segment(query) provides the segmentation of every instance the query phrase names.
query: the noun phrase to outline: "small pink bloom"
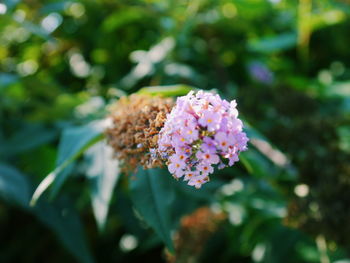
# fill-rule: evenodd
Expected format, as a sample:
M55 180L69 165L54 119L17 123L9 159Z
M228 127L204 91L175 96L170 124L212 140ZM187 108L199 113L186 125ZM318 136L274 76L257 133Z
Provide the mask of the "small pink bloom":
M208 151L204 152L200 151L199 150L196 154L197 159L202 160L206 163L213 164L217 164L220 160L218 155L217 154L213 154Z
M207 127L208 131L212 132L213 131L218 130L220 127L221 117L220 113L219 113L212 111L206 110L204 111L203 111L202 115L199 119L198 122L201 126L206 127Z
M173 154L169 159L170 163L168 166L168 168L169 172L179 178L180 177L183 175L183 169L185 168L186 164L185 162L186 158L184 155L179 155Z
M202 175L203 175L207 176L208 174L213 173L214 170L212 166L208 164L202 164L198 167L198 171L200 171Z
M197 129L194 127L186 127L182 130L181 134L184 139L189 143L191 143L199 138L199 134Z
M214 172L214 165L221 169L227 166L233 165L238 159L238 154L247 149L248 138L242 130L243 126L242 122L238 118L237 103L234 101L229 102L220 98L220 96L208 92L200 91L196 93L190 92L188 95L178 98L176 105L168 116L163 128L159 133L158 150L159 155L166 159L171 153L176 152L170 156L168 167L169 171L177 178L184 176L184 180L189 181L188 184L198 188L209 180L208 175ZM228 165L221 161L223 157L228 159Z
M231 149L230 149L229 153L227 153L224 157L228 159L229 159L229 166L232 166L235 162L239 161L238 155L235 150L235 148Z
M198 172L194 171L189 171L185 172L184 182L185 181L191 180L199 175Z
M229 140L228 136L229 137L226 133L222 132L218 132L215 136L215 141L217 142L218 148L224 151L228 149L229 145Z
M189 179L188 185L193 186L198 189L202 187L201 186L205 183L209 181L209 177L205 175L206 176L197 176L190 180Z

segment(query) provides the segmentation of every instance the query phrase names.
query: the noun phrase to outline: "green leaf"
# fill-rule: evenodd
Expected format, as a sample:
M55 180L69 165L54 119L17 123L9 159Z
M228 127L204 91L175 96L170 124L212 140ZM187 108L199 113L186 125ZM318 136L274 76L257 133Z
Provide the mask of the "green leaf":
M249 172L251 173L263 175L264 171L267 175L271 175L271 169L275 173L277 172L275 168L279 168L280 171L284 170L283 178L287 180L296 180L296 169L290 162L286 155L273 145L271 143L266 137L244 120L245 126L245 130L249 139L250 139L250 144L254 146L260 153L254 151L249 153L251 149L246 153L242 153L241 157L243 163L246 167ZM265 169L269 169L268 167L270 164L266 161L268 160L273 163L274 167L271 168L268 174Z
M18 171L14 168L4 164L0 164L0 197L6 201L10 203L14 203L23 207L28 207L30 199L31 192L29 183L23 175Z
M86 243L86 239L80 219L73 206L71 205L72 201L68 199L62 199L57 202L49 204L45 202L39 202L33 211L37 218L43 223L53 230L53 231L68 250L77 258L79 262L86 263L90 263L94 262Z
M136 209L144 219L155 231L165 244L170 251L174 250L171 234L171 222L170 218L171 212L171 205L174 199L174 191L170 180L173 180L166 170L158 169L153 169L145 170L140 167L136 175L136 179L131 179L130 184L131 199Z
M37 188L34 193L31 201L31 205L35 205L35 204L38 199L49 186L54 183L54 185L51 193L51 197L54 197L70 173L64 172L64 168L65 169L75 160L79 157L91 146L103 138L102 130L103 131L107 122L104 121L94 121L84 126L78 127L71 127L64 130L61 138L58 155L56 168L48 175L44 179Z
M268 37L252 41L248 44L248 49L255 52L266 53L270 53L274 52L283 51L291 48L296 46L297 42L297 34L294 32L290 32L292 33L288 33L280 34L276 36Z
M66 180L71 174L73 171L75 166L75 162L73 161L70 163L63 169L59 172L58 171L57 175L52 183L52 187L50 191L50 198L53 199L58 193L62 186Z
M91 188L90 193L92 205L93 210L96 221L100 230L103 230L105 225L110 203L115 185L116 184L120 174L119 163L116 159L113 158L113 149L107 145L105 141L101 141L93 146L87 151L85 155L89 162L88 168L86 173L91 181Z
M131 23L144 19L147 15L149 15L145 10L137 7L125 7L122 12L115 12L105 18L103 22L101 27L104 31L108 32L112 32L126 26Z
M26 210L34 214L37 218L51 229L58 237L66 248L81 262L86 263L90 263L94 262L87 247L84 232L78 215L72 206L72 201L66 199L62 199L57 202L48 204L48 203L42 201L34 208L30 208L29 204L31 192L31 188L30 183L22 173L14 168L5 164L0 164L0 197L9 203L13 203L19 205Z
M241 118L244 124L244 129L247 134L248 137L251 138L261 139L265 141L268 141L266 137L257 130L246 120L242 117Z
M268 162L260 153L253 149L248 149L250 150L240 153L240 158L243 164L250 174L259 177L266 178L270 178L276 176L276 171L275 167L273 167L271 163Z
M40 13L43 14L49 14L55 12L59 13L63 12L69 8L69 7L72 3L72 1L58 1L60 2L55 2L46 4L40 9Z
M20 0L5 0L4 2L8 9L13 9L17 4L21 2Z
M34 149L41 145L49 142L53 140L57 136L57 132L55 130L46 128L41 125L23 125L20 130L10 138L3 143L0 147L0 154L6 156L14 155L20 153Z
M138 92L140 94L144 94L153 95L151 96L157 95L166 97L179 96L185 95L191 91L191 90L195 90L195 88L187 85L169 85L167 86L154 86L141 88Z
M214 177L209 181L211 182L204 185L204 186L199 189L194 188L187 185L187 182L184 181L180 182L176 182L175 189L177 191L176 195L178 200L180 194L181 195L188 200L189 199L190 199L194 202L198 202L199 200L202 204L204 202L209 203L214 201L215 197L215 192L226 182L221 180L216 177L214 179Z

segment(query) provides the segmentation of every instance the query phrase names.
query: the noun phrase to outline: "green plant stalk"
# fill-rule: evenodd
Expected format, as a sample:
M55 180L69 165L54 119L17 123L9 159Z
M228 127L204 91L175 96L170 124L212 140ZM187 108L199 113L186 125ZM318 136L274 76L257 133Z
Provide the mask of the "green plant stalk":
M312 1L310 0L299 0L298 11L298 17L297 24L298 30L298 50L299 56L304 66L305 66L309 56L309 45L310 39L312 32Z

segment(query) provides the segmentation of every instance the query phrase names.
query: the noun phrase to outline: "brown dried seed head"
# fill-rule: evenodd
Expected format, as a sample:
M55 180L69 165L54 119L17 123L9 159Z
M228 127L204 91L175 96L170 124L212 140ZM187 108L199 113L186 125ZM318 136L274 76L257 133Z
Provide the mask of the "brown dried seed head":
M130 172L135 170L137 165L141 164L146 168L158 167L162 165L162 161L152 158L150 151L151 148L157 148L158 134L163 126L166 119L166 115L170 112L174 104L173 100L169 98L154 97L145 95L134 94L127 97L122 97L120 100L110 107L110 116L113 122L113 126L106 130L107 140L110 145L114 148L117 158L122 162L124 171Z
M200 254L202 253L206 243L208 241L212 234L216 232L220 226L221 223L226 219L226 215L222 212L218 213L213 212L209 207L201 207L194 211L193 213L183 217L180 222L179 230L175 233L174 240L175 252L174 254L166 253L168 263L183 262L198 262Z

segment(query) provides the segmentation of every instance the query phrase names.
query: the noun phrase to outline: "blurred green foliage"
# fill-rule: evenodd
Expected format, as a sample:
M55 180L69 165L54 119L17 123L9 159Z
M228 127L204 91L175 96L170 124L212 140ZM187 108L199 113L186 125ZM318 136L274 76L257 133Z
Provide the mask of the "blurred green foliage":
M198 207L208 206L227 215L227 219L203 248L199 262L350 262L350 211L348 207L350 199L350 45L350 2L346 0L167 0L95 0L72 1L4 0L0 7L0 262L138 262L146 259L152 262L164 262L163 242L171 249L173 232L180 228L180 218L191 213ZM118 165L102 141L89 148L91 140L98 139L102 128L94 122L106 116L106 107L121 96L139 91L174 96L183 94L189 86L218 92L227 99L236 99L250 139L249 151L241 155L241 162L233 167L217 172L212 181L199 190L192 189L168 176L156 181L154 176L165 171L141 171L140 181L124 174L119 175ZM35 189L45 182L35 206L28 205Z

